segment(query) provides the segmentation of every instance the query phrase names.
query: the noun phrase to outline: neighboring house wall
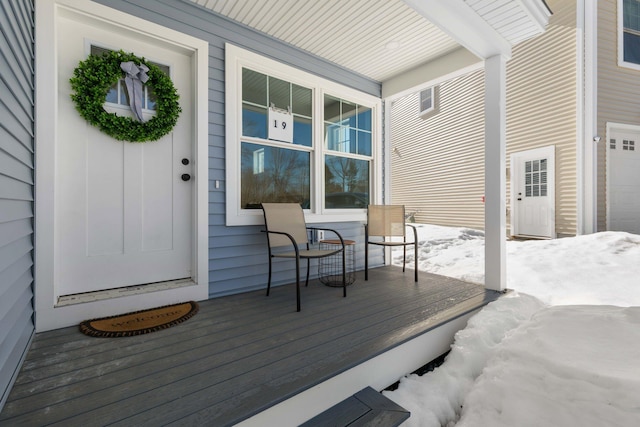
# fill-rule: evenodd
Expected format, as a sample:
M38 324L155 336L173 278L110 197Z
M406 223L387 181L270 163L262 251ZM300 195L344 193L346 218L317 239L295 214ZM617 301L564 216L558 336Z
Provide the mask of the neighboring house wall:
M260 226L226 226L225 215L225 90L224 43L228 42L284 63L354 88L366 93L379 96L381 89L379 83L363 78L255 31L212 13L186 0L160 0L139 5L134 1L110 0L97 0L97 2L130 14L205 40L209 42L209 240L209 296L216 296L266 287L268 264L265 236ZM329 224L342 233L345 239L356 240L361 250L364 232L360 222ZM289 283L295 280L295 268L292 262L276 263L273 279L274 283ZM376 264L382 263L381 253ZM317 274L317 268L313 268L313 275ZM358 265L362 265L362 259L358 259ZM219 181L219 188L214 184Z
M551 0L546 2L553 12L546 32L535 38L516 46L513 51L513 57L507 64L507 167L510 171L510 155L515 152L553 145L555 149L555 183L556 233L560 235L576 235L577 223L577 171L576 166L577 152L577 87L576 0ZM507 191L510 196L510 182L507 178ZM511 199L508 195L507 206L511 210Z
M482 201L484 190L484 70L478 70L462 77L440 84L435 111L425 119L419 117L419 93L410 95L395 101L392 106L391 123L391 202L398 204L405 204L408 215L414 213L415 222L449 226L463 226L484 229L484 207Z
M438 110L425 119L418 117L418 93L395 101L392 107L391 136L392 202L406 204L408 212L416 212L415 221L440 225L484 228L484 207L482 201L484 190L484 119L483 114L484 72L480 70L439 85ZM554 13L544 34L514 47L512 59L507 63L507 173L511 153L552 145L556 148L556 233L571 235L576 233L576 145L577 133L576 110L576 5L574 0L551 0L546 2ZM509 175L507 175L507 208L511 208Z
M34 78L34 28L33 1L9 0L0 3L0 118L0 217L0 408L2 407L34 331L33 316L32 266L33 216Z
M597 134L601 136L601 141L598 145L597 207L598 211L597 230L602 231L607 229L607 201L606 187L607 183L606 166L607 147L606 134L606 124L610 122L621 124L640 126L640 71L624 67L618 66L618 24L617 20L618 4L617 0L602 0L598 2L597 75Z

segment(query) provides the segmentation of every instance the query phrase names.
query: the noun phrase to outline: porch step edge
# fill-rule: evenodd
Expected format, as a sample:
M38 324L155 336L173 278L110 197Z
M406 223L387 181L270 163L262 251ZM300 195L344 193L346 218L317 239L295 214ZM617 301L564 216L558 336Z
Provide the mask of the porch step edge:
M330 408L304 423L299 427L326 427L330 426L337 427L372 427L376 426L381 427L394 427L400 425L410 417L410 412L385 396L368 386L343 401L338 403Z

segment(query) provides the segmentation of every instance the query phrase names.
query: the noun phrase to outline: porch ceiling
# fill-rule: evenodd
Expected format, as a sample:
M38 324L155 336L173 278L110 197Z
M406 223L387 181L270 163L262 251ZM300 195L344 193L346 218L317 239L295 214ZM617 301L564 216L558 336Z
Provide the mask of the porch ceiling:
M384 82L454 51L462 46L481 58L494 53L509 54L512 45L541 33L548 19L549 12L543 0L328 0L318 1L293 0L190 0L205 8L374 80Z

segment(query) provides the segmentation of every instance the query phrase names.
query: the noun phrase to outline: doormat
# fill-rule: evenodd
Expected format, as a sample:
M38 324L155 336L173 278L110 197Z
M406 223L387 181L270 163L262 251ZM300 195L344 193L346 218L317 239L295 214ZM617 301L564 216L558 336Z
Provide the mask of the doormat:
M87 335L95 337L124 337L144 334L168 328L185 321L197 313L199 308L198 304L193 301L183 303L138 311L121 315L83 321L79 326L81 332Z

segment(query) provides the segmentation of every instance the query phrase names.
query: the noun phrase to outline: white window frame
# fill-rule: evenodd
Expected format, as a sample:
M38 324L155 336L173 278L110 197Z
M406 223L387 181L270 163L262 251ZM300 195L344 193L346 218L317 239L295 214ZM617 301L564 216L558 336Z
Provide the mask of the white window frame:
M434 110L435 99L434 98L434 87L431 87L424 89L419 92L419 116L423 116L429 113ZM422 107L422 99L423 93L428 92L426 91L430 92L430 105L428 108L424 109Z
M324 94L372 108L372 154L370 162L370 203L379 203L382 184L382 148L381 99L320 77L230 44L225 44L225 126L226 174L226 225L231 226L263 224L263 212L258 209L241 209L241 174L240 159L242 132L242 71L243 67L311 89L313 98L313 148L311 166L311 181L310 209L305 211L306 222L324 222L366 221L366 209L327 209L323 208L324 180L324 155L331 152L324 145Z
M624 61L624 27L623 0L617 0L617 27L618 49L617 48L618 64L619 66L636 70L640 71L640 64Z

